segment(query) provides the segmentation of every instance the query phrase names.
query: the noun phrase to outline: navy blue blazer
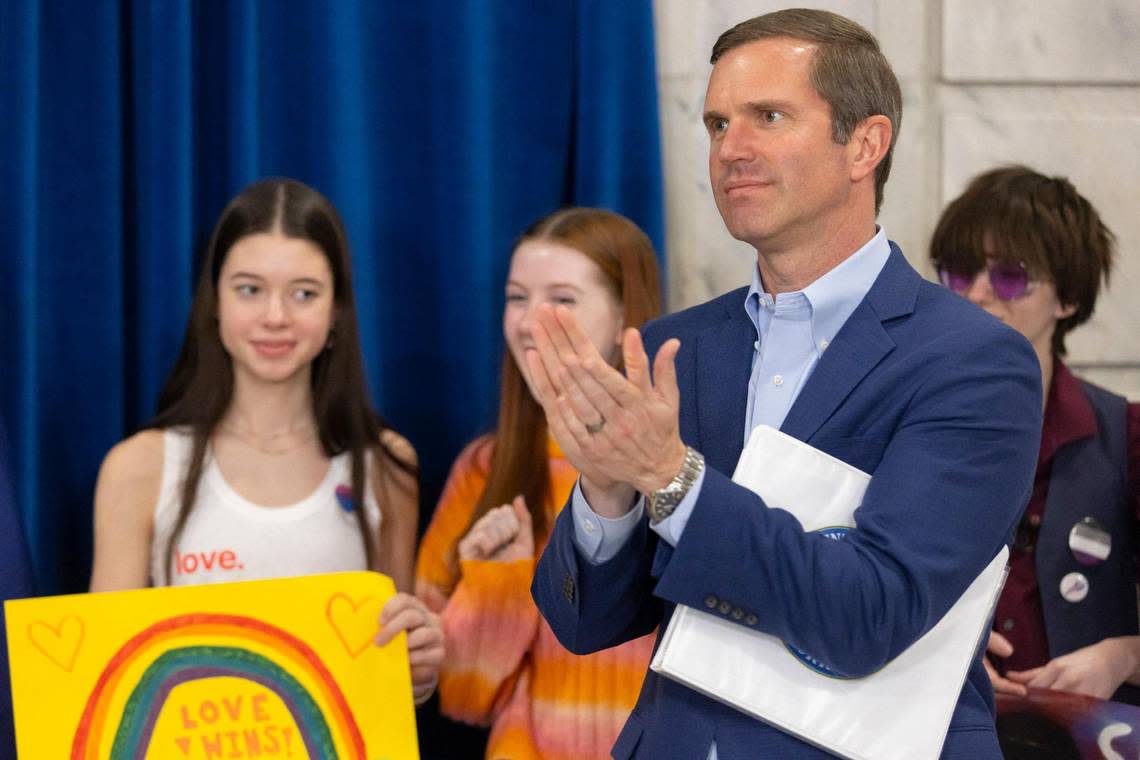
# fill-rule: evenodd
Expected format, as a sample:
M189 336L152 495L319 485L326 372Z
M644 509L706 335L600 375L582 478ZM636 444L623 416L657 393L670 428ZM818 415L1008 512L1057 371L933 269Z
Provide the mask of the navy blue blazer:
M874 673L934 625L1008 540L1030 493L1042 422L1041 372L1031 347L1019 334L947 290L921 279L893 243L891 255L869 292L827 348L783 423L782 430L873 475L847 540L837 541L804 531L796 519L729 480L743 447L745 410L755 331L743 308L746 288L650 323L643 332L651 355L671 336L682 341L676 364L681 397L681 438L707 457L703 488L679 544L672 548L642 523L615 558L596 566L576 553L570 508L562 510L538 567L532 590L537 604L563 645L577 653L594 652L664 627L676 603L709 610L789 642L841 673L856 676ZM614 757L704 759L714 738L720 760L831 757L825 752L650 671L635 708L614 747ZM975 760L1001 759L994 729L993 691L981 663L981 647L958 700L942 757Z

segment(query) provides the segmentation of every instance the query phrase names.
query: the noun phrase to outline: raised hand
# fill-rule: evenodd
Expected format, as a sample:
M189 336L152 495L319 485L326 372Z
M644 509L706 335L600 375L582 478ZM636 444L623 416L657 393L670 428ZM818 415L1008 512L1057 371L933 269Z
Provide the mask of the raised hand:
M491 509L478 520L458 544L457 552L460 560L487 560L507 562L534 557L534 542L532 520L523 497L519 495L510 503Z
M622 344L626 375L609 366L578 325L570 309L545 307L539 310L533 332L536 348L527 352L528 372L537 397L544 409L550 429L570 462L581 472L584 494L597 513L613 518L629 511L635 491L650 492L667 484L680 470L686 452L679 435L679 399L674 362L680 343L669 339L656 354L651 378L648 358L637 330L627 329Z

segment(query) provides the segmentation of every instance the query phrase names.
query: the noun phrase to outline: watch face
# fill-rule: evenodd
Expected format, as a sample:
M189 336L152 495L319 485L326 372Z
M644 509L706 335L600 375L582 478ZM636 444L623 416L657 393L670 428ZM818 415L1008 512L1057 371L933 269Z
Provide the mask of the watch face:
M662 515L659 507L655 500L649 499L647 504L649 516L652 522L656 523L663 519L664 515Z
M658 522L671 515L679 501L671 498L675 495L671 493L661 494L662 495L650 496L647 500L647 506L650 517L654 522Z
M678 504L682 501L699 476L704 467L704 457L691 448L687 448L685 460L680 471L671 482L661 489L646 496L646 509L651 519L655 523L666 518L673 513Z

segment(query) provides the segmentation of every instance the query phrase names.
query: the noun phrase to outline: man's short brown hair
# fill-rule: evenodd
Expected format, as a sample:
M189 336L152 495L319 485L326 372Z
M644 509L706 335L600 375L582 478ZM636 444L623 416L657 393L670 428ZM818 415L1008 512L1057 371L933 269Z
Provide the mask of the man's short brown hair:
M881 205L902 118L902 99L899 83L873 35L860 25L842 16L822 10L788 9L763 15L740 23L723 33L714 44L710 62L714 64L728 51L751 42L773 38L792 38L813 43L817 46L810 69L810 80L815 90L830 106L832 122L832 138L837 143L846 145L856 125L871 116L884 115L890 120L892 128L891 143L885 156L875 169L875 205L877 213Z
M1089 201L1064 177L1047 177L1025 166L1011 165L984 172L973 179L962 195L946 206L931 240L930 255L936 267L969 273L981 271L990 259L1022 263L1032 278L1053 282L1060 303L1077 308L1071 316L1058 321L1052 338L1053 353L1065 355L1064 335L1091 317L1102 281L1107 285L1115 254L1115 237Z

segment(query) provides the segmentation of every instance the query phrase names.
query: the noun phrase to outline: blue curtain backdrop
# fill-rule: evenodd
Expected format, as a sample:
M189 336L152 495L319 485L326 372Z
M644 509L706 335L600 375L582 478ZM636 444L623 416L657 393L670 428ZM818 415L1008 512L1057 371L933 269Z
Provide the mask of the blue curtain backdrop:
M41 593L83 590L89 571L92 491L99 463L107 449L147 419L179 345L198 257L212 224L227 199L255 177L289 174L322 190L342 212L349 230L368 373L377 407L415 444L422 460L425 521L453 456L465 442L490 425L497 390L502 286L512 240L533 218L566 204L600 205L626 213L646 229L661 251L663 224L651 0L539 0L384 2L128 2L8 0L0 5L0 196L0 297L6 312L0 323L0 412L9 431L14 490Z
M8 466L6 433L0 424L0 601L29 596L34 593L28 558L20 519L13 500ZM2 630L5 618L4 609L0 604L0 758L14 758L14 738L6 640Z

